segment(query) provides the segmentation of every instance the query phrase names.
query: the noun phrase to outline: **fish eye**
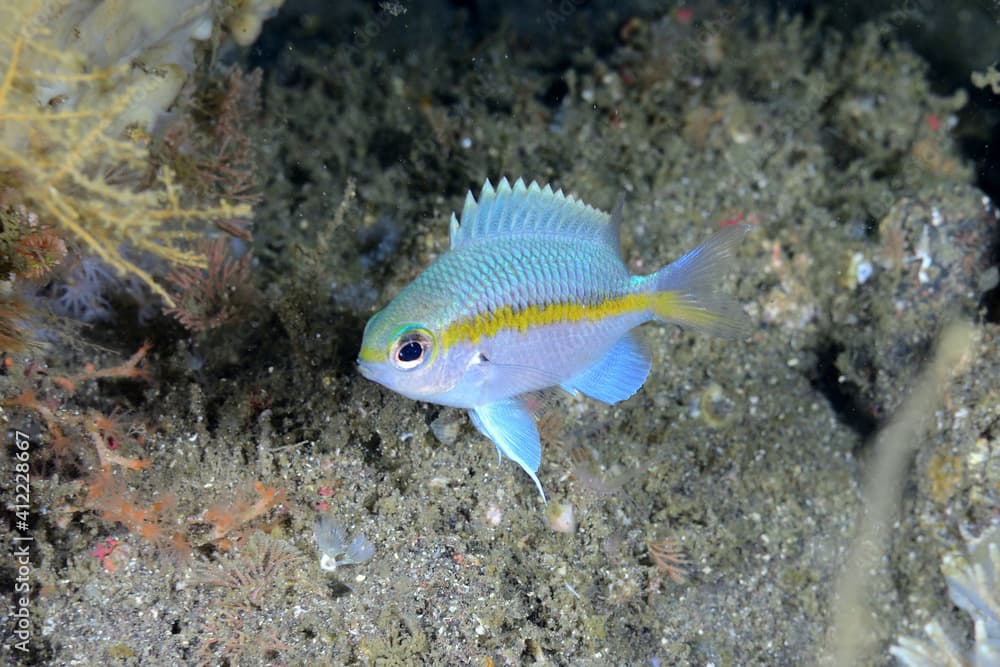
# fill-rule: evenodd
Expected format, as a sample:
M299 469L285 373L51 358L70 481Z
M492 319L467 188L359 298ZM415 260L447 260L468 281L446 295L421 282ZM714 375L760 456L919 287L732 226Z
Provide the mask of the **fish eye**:
M410 341L401 347L397 353L397 359L403 363L408 363L418 361L423 354L423 347L417 341Z
M393 346L390 357L396 367L402 370L411 370L425 363L429 357L432 346L432 339L427 331L420 329L411 329L404 332L396 341Z

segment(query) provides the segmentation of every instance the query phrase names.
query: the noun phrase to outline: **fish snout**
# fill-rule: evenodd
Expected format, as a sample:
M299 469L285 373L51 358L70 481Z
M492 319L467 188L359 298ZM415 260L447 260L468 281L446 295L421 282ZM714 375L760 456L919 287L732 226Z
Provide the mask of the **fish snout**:
M370 362L363 361L360 357L357 360L357 366L359 371L366 379L373 380L375 379L375 374L374 370L371 366Z

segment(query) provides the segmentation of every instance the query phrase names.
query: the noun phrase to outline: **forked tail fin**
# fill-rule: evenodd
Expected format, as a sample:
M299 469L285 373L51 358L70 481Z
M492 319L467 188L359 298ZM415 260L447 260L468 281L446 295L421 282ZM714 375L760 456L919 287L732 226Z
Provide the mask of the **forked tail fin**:
M645 278L653 294L652 311L659 321L675 323L722 337L735 338L747 335L751 328L750 320L733 298L717 291L717 285L729 270L737 246L753 227L747 224L737 224L722 229L704 243L674 262Z

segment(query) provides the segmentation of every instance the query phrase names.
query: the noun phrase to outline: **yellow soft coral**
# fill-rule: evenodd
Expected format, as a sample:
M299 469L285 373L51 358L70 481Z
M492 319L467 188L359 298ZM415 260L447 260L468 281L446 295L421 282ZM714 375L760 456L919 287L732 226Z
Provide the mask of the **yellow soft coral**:
M194 63L194 41L210 38L213 27L212 4L206 0L179 0L173 3L76 0L7 0L0 5L0 185L17 189L23 202L46 223L68 233L118 271L135 274L170 306L175 304L166 290L122 250L145 252L174 264L201 267L206 261L192 243L203 238L210 223L250 217L248 205L195 201L184 193L167 166L151 171L147 142L160 115L172 104ZM166 17L160 9L166 3L173 9Z

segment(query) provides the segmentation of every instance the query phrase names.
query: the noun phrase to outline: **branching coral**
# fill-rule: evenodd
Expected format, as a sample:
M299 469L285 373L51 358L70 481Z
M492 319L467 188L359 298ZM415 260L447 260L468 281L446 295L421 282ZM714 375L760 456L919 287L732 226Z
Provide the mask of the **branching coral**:
M286 493L273 486L266 486L263 482L255 481L253 487L256 499L240 498L232 502L215 504L204 512L203 521L214 526L210 536L211 541L218 541L222 540L242 526L256 519L280 504L286 502Z
M14 0L0 5L0 186L17 191L24 206L49 226L68 234L118 272L135 274L170 306L173 298L136 259L146 253L174 265L204 267L205 259L193 244L204 237L207 225L250 217L249 204L203 200L184 191L169 165L151 166L148 146L160 115L173 103L195 62L195 42L211 39L217 15L229 24L251 23L256 37L260 20L280 2L222 3L218 15L209 0L182 0L176 3L58 2L51 0Z
M37 414L49 432L50 448L43 456L62 466L82 456L81 442L90 439L96 448L97 462L103 468L116 465L138 470L148 466L146 459L132 459L113 451L129 439L116 426L113 414L105 416L95 411L83 415L79 409L65 409L67 397L76 393L82 383L102 379L150 380L144 363L151 346L147 342L126 361L118 365L99 369L88 363L82 372L70 376L50 375L33 362L20 372L32 384L13 397L0 399L0 407L20 408Z
M66 245L58 235L51 230L41 226L36 215L17 202L17 193L10 189L0 189L0 350L12 352L25 350L28 346L28 338L25 325L32 315L29 303L14 288L14 280L26 279L30 280L42 277L64 258L67 251Z
M260 200L256 152L247 128L258 121L261 105L260 90L263 72L258 69L246 74L234 66L223 81L209 81L190 103L193 111L176 119L165 132L163 139L153 150L155 162L170 165L177 171L178 181L189 191L201 198L222 198L235 203L254 205ZM235 227L224 227L225 231L238 238L249 239L249 235L240 225L240 221L233 221Z
M198 652L199 664L273 664L288 647L272 628L274 610L285 602L283 596L309 584L303 580L304 557L293 545L258 531L253 533L239 549L211 564L197 562L194 571L196 580L220 591L221 599L204 609L205 617L202 644Z
M248 609L259 608L268 596L285 585L293 570L306 562L304 556L287 542L271 537L259 531L254 531L238 551L220 559L213 566L201 561L196 571L196 578L202 582L228 590L229 603L233 608Z
M0 289L0 350L11 351L19 351L25 348L25 338L21 322L27 317L28 310L25 304L17 295L12 295Z
M173 286L178 306L166 309L167 313L176 317L189 331L198 332L209 330L235 319L253 300L254 293L250 279L250 254L238 259L233 258L225 239L220 238L203 244L204 254L207 260L207 267L204 271L186 266L174 268L165 278Z

